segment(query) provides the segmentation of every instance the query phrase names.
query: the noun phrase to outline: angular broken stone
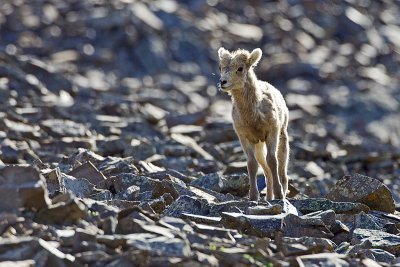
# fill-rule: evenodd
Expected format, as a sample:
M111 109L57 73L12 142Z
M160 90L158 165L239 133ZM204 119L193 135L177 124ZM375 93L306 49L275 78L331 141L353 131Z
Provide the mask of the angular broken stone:
M299 210L290 202L294 200L282 199L277 199L269 201L273 206L276 205L280 205L282 208L282 212L287 213L293 214L295 215L299 215Z
M86 206L77 199L69 195L65 200L48 206L48 207L40 210L35 216L35 220L41 223L50 224L62 224L67 223L65 224L75 223L86 216Z
M87 197L91 195L95 186L86 179L84 178L76 178L72 176L63 173L61 174L62 182L63 186L61 187L72 192L78 197L83 198Z
M383 183L376 179L366 176L358 174L353 174L351 175L347 175L341 178L331 190L327 196L327 198L336 201L342 201L363 203L369 207L374 210L378 210L387 212L392 213L395 211L395 206L393 198L391 193L389 189Z
M186 213L189 213L199 215L208 215L210 212L210 206L208 202L204 199L201 199L189 196L185 195L181 196L176 200L163 212L163 216L179 217L178 218L185 216L182 214Z
M38 170L33 167L27 166L5 166L0 168L0 193L1 197L0 206L0 211L16 211L20 208L32 208L38 210L42 208L46 208L50 203L48 196L48 192L45 186L45 180Z
M42 175L45 177L46 181L47 188L49 192L49 195L52 196L56 193L59 192L65 192L64 184L63 184L61 172L59 168L54 168L56 169L47 169L41 170Z
M233 175L235 174L227 175L222 175L218 173L212 173L198 178L191 183L192 185L201 187L222 193L230 193L234 195L243 197L248 195L249 189L249 180L247 176L243 174L241 175Z
M246 215L239 213L224 212L221 214L222 218L222 224L226 227L236 229L244 233L249 234L260 236L267 236L272 237L276 231L281 231L283 227L283 221L287 214L271 215Z
M135 185L132 185L125 190L120 192L115 195L115 199L125 200L132 201L137 199L139 195L140 189L141 188Z
M400 256L400 237L396 235L390 234L383 231L378 230L362 229L358 228L353 231L352 240L352 244L358 244L365 241L370 241L372 248L381 249L389 252L397 256Z
M146 192L152 192L153 189L154 179L144 176L137 175L130 173L121 173L121 174L114 176L106 180L107 187L110 191L115 193L124 192L128 188L132 186L137 186L141 189L140 190L141 193Z
M76 178L84 178L88 180L92 184L96 185L105 181L106 177L89 161L79 166L68 173L68 175L72 176Z

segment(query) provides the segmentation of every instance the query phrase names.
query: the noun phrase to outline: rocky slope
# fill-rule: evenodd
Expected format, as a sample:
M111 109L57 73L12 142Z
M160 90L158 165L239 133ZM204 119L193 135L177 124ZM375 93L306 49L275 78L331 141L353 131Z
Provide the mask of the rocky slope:
M5 0L0 3L0 216L0 265L13 262L23 266L169 266L309 266L313 265L360 266L396 265L400 260L399 218L395 207L399 201L400 125L399 55L400 7L397 1L277 1L179 1L169 0L147 1L124 0L116 1L17 1ZM259 77L272 83L285 95L290 111L291 158L290 162L291 194L288 200L250 202L247 198L247 180L244 157L230 122L230 99L216 90L218 75L216 50L221 45L229 49L262 47L264 56L256 71ZM259 188L265 186L260 175Z

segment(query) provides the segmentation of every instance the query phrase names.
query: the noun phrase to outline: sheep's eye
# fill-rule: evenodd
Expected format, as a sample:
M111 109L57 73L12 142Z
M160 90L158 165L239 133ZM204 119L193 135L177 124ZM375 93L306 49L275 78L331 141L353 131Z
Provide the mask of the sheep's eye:
M236 70L240 72L243 71L243 67L240 67Z
M219 66L219 70L221 73L221 66Z

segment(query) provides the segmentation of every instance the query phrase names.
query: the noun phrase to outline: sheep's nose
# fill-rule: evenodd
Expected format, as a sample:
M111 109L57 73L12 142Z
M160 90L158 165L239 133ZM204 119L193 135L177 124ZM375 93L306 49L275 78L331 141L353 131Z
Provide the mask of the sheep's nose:
M227 80L220 80L220 84L223 85L227 83Z

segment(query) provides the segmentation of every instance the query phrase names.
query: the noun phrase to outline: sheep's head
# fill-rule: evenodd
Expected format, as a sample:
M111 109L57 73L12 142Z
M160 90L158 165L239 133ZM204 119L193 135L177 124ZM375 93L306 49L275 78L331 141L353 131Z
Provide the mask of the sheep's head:
M240 49L233 52L232 53L225 49L226 48L220 47L218 52L220 63L219 67L220 71L220 82L218 85L219 89L225 92L229 92L229 91L243 88L247 79L247 75L251 72L253 67L256 66L262 55L262 52L260 48L255 49L250 53L249 51Z

